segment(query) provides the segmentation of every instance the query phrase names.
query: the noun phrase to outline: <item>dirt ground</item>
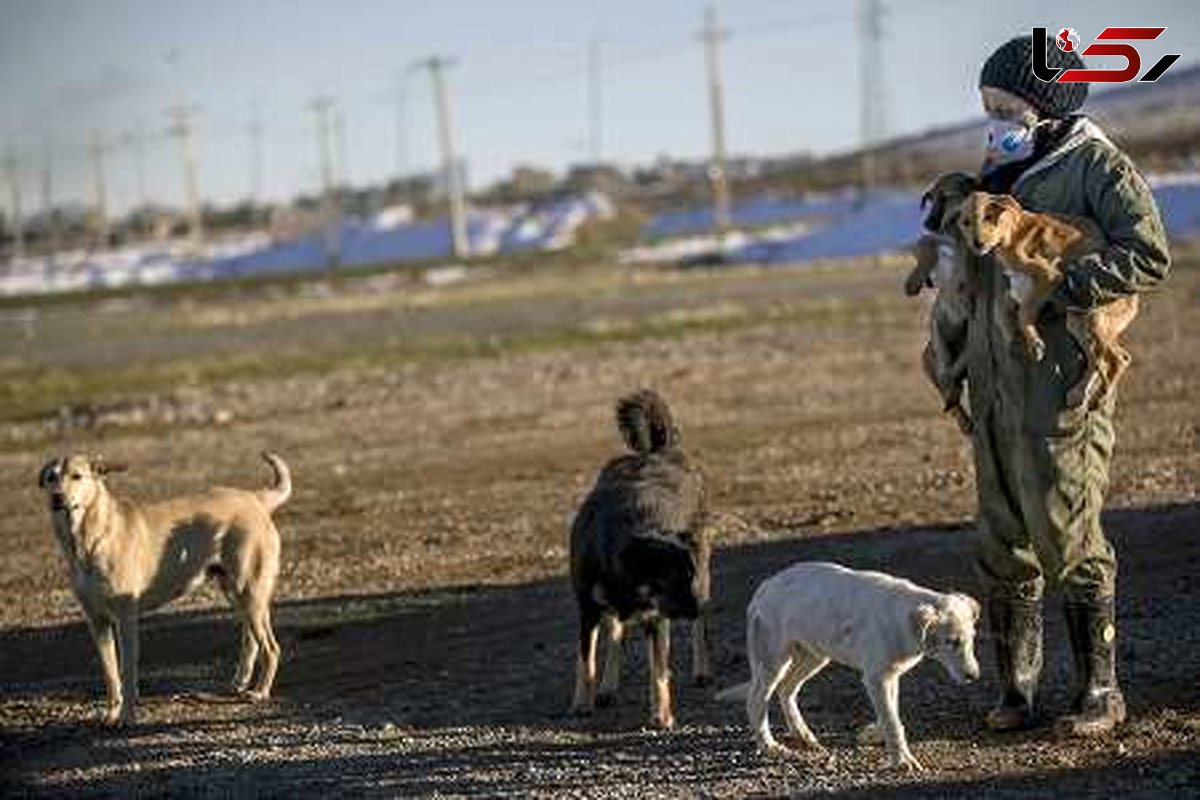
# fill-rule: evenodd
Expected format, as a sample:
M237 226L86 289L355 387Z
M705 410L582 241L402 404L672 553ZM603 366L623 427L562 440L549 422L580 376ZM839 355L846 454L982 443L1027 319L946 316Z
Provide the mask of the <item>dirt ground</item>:
M1120 656L1132 721L1110 742L1066 743L1044 730L1001 738L980 729L993 675L986 657L982 684L958 688L932 663L908 675L900 694L913 750L929 769L918 776L886 771L882 749L855 744L855 730L871 717L865 694L850 671L833 667L805 688L801 707L835 757L774 760L753 752L740 707L714 703L711 690L688 686L686 631L675 636L678 729L667 734L643 728L648 696L642 647L633 643L618 706L585 721L565 714L573 682L574 612L565 577L567 524L600 464L618 449L611 402L629 388L653 385L669 398L723 521L715 568L715 659L719 687L745 678L743 607L758 581L795 560L820 558L887 570L938 587L973 591L971 453L918 371L925 305L900 296L905 263L892 261L787 269L678 272L599 268L492 271L441 289L397 275L219 291L178 292L0 307L0 778L7 795L128 794L640 797L841 795L902 796L1200 796L1200 404L1200 256L1184 252L1164 291L1148 299L1128 341L1136 360L1123 387L1107 527L1121 555ZM143 626L143 713L137 727L113 732L98 726L103 684L34 481L44 457L68 450L101 452L133 467L111 481L116 492L152 500L212 483L255 486L269 477L255 454L266 447L283 454L293 469L296 493L277 516L285 543L276 620L284 654L275 699L255 706L224 695L236 649L235 629L211 587L152 615ZM1043 696L1051 714L1066 705L1070 678L1064 630L1052 600Z

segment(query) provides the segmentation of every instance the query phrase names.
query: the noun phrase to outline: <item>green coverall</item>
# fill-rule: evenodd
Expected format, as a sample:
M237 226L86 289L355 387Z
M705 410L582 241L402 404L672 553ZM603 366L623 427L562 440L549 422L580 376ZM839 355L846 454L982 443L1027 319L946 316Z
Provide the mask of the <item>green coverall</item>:
M1028 355L1019 335L1006 340L996 317L1012 312L1002 271L989 256L972 263L975 299L967 335L968 379L978 499L979 570L988 596L1033 600L1040 598L1047 582L1062 587L1065 598L1111 597L1115 592L1116 559L1100 520L1114 445L1114 393L1094 407L1069 407L1065 396L1085 371L1086 357L1066 327L1065 308L1090 309L1111 299L1152 288L1168 274L1170 262L1166 237L1151 191L1126 156L1090 121L1080 116L1059 145L1021 174L1011 191L1026 210L1088 217L1097 223L1108 241L1106 250L1068 265L1067 277L1045 309L1037 327L1047 346L1041 362Z

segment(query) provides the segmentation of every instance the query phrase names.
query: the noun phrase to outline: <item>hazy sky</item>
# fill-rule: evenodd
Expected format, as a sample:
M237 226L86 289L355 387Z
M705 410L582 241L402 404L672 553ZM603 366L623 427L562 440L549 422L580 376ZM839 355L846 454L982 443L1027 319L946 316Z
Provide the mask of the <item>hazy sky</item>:
M111 207L121 209L136 201L134 133L141 124L147 132L145 186L151 201L180 203L182 184L177 143L165 135L167 107L183 103L197 107L201 190L206 199L224 203L247 195L251 186L250 109L257 107L263 126L262 194L273 199L316 188L320 180L311 99L320 93L337 98L344 113L348 176L355 185L390 177L399 169L396 96L407 64L436 52L458 58L449 78L460 153L469 161L472 186L478 187L523 162L558 169L587 157L587 41L599 35L603 68L603 156L629 165L663 154L692 158L707 151L709 137L702 48L696 37L705 5L698 0L463 0L368 2L364 0L0 0L0 146L13 146L18 156L26 211L38 208L44 155L52 152L54 197L84 199L91 192L85 146L89 130L99 129L113 145L105 162ZM951 0L885 0L882 51L889 134L907 133L978 114L976 83L980 64L994 46L1036 25L1076 27L1088 43L1107 25L1167 25L1159 41L1141 45L1144 70L1164 52L1182 52L1180 65L1200 61L1200 3L1192 0L955 2ZM717 6L731 34L724 51L729 148L736 153L830 152L856 145L859 113L855 5L851 0L726 0ZM424 170L438 161L428 77L422 73L407 78L407 168Z

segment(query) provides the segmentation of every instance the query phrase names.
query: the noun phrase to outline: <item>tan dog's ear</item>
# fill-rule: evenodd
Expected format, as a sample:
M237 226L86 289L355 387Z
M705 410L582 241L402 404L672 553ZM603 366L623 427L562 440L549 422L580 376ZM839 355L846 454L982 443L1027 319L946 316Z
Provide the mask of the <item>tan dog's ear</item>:
M127 471L128 466L122 462L108 463L103 456L94 456L90 460L89 464L92 471L99 476L105 476L109 474L123 472Z
M919 641L924 642L929 628L938 620L938 613L936 608L929 604L921 604L911 612L910 619L914 633Z

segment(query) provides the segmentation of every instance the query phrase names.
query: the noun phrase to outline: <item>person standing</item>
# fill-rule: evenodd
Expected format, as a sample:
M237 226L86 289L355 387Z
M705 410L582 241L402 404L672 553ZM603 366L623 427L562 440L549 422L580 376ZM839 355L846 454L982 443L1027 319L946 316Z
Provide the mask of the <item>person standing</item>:
M1102 229L1107 247L1064 266L1066 277L1042 312L1037 327L1047 346L1043 359L1035 360L1003 333L998 315L1011 313L1003 270L987 255L972 263L974 304L966 341L978 507L978 560L1001 687L999 701L984 721L993 730L1021 730L1037 723L1035 696L1042 664L1042 600L1047 584L1061 588L1077 686L1070 713L1056 722L1061 733L1080 736L1103 735L1124 721L1127 711L1116 673L1116 554L1100 523L1114 445L1114 393L1073 408L1067 394L1084 373L1087 358L1066 327L1067 310L1085 311L1121 297L1151 289L1168 275L1170 262L1166 237L1152 193L1126 154L1092 120L1078 113L1087 95L1087 83L1046 83L1031 74L1032 36L1005 41L983 64L979 83L983 107L988 116L989 145L979 180L981 190L1014 196L1026 210L1088 217ZM1049 40L1046 59L1051 67L1083 67L1078 54L1062 52Z

